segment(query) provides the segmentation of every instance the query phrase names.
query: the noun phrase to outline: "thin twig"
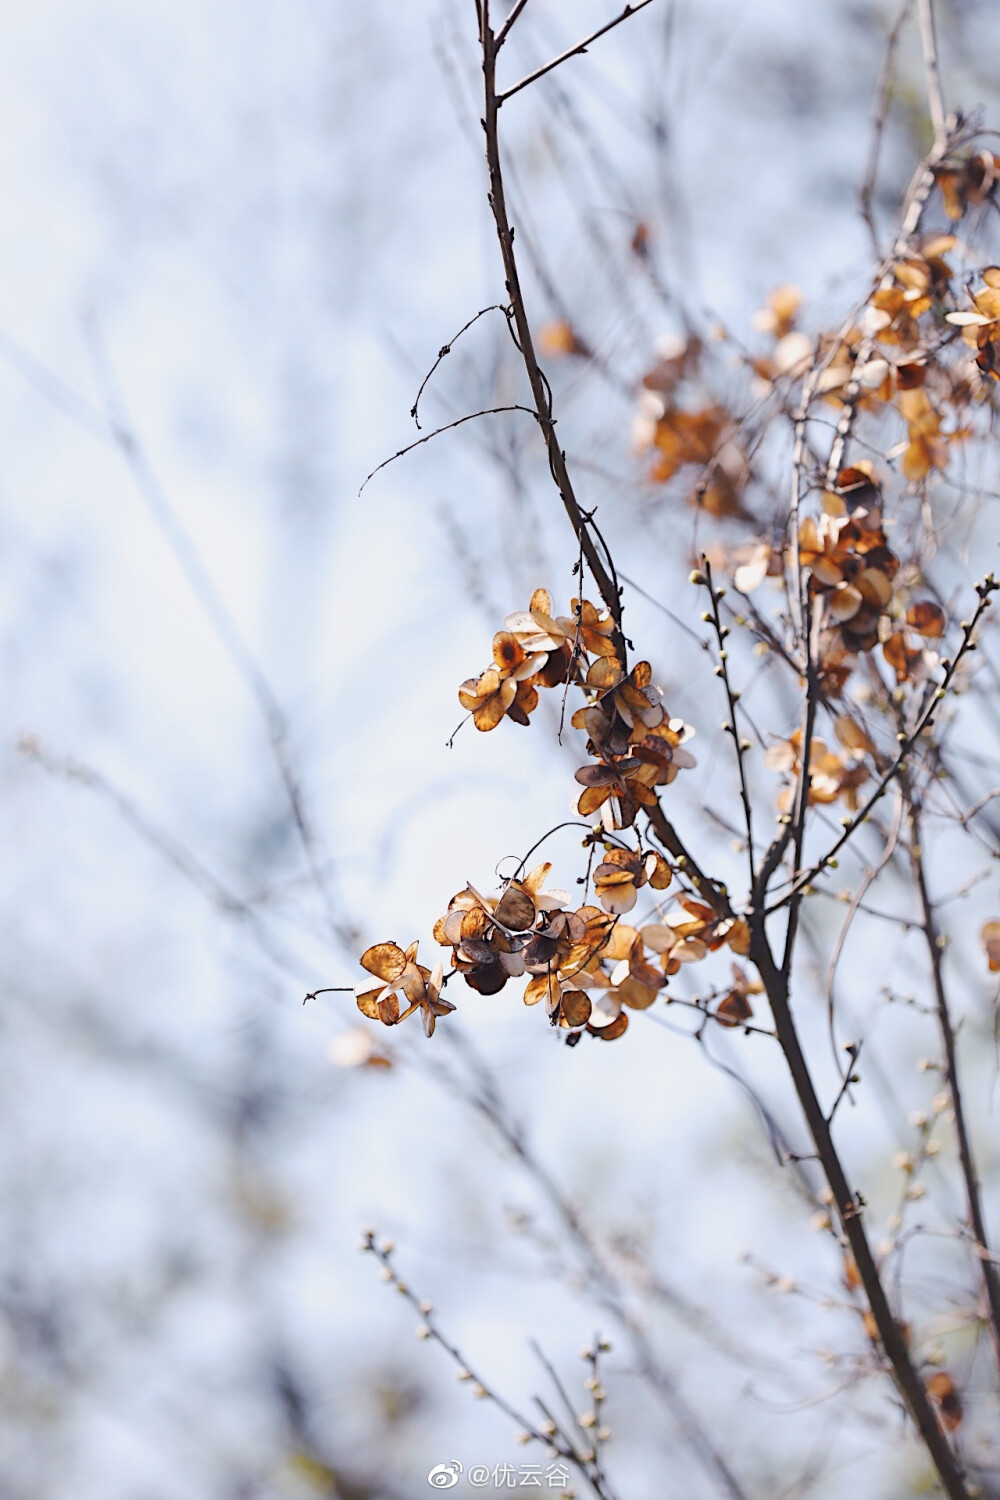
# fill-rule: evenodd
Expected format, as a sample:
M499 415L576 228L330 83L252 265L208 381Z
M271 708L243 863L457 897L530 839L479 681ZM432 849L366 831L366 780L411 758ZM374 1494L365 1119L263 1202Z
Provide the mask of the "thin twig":
M497 108L516 94L572 57L585 53L590 45L599 38L649 5L653 0L636 0L636 3L626 4L622 12L610 21L576 44L524 77L516 84L496 96ZM502 42L506 26L494 42L494 53Z
M480 319L490 312L497 310L509 317L509 307L505 304L496 303L482 309L471 317L467 321L449 341L440 348L434 362L423 378L410 411L410 415L419 430L418 408L425 389L441 363L451 352L458 339Z
M902 737L897 757L886 771L872 794L853 817L845 824L843 833L816 863L796 876L789 891L765 911L768 916L787 904L833 862L841 850L867 820L882 797L904 770L908 757L922 734L933 725L935 713L952 684L961 661L975 647L974 634L981 616L990 606L992 595L1000 586L990 574L983 583L976 586L979 602L972 620L964 624L962 641L953 661L948 662L944 678L929 694L926 704L910 732Z
M881 258L881 250L872 205L872 200L876 184L881 144L888 115L892 89L892 71L901 31L914 0L903 0L887 38L876 92L877 104L865 175L859 196L862 217L868 227L876 257Z
M443 1334L430 1303L420 1298L398 1274L393 1259L394 1247L391 1242L378 1243L373 1231L365 1231L360 1248L376 1257L383 1267L383 1276L420 1316L419 1330L423 1338L435 1343L445 1351L457 1367L461 1378L470 1385L475 1395L492 1403L525 1434L548 1449L555 1449L559 1457L572 1464L601 1500L612 1500L592 1460L577 1451L570 1441L559 1441L559 1435L543 1431L529 1418L519 1411L473 1370L460 1350Z
M490 185L489 198L499 242L516 337L535 406L535 413L545 441L550 470L565 509L580 543L602 598L615 623L614 645L624 670L626 663L625 641L621 631L621 600L617 589L600 556L568 472L565 456L556 434L551 387L538 362L521 285L514 247L514 232L508 216L500 155L496 77L497 43L489 24L489 0L482 0L480 33L483 61L485 146Z
M922 931L930 963L938 1021L945 1058L945 1078L953 1109L960 1167L965 1188L970 1225L978 1253L989 1312L990 1329L997 1361L1000 1369L1000 1276L993 1261L985 1222L979 1178L967 1123L958 1070L954 1027L944 979L942 938L937 929L934 906L929 895L922 846L920 811L914 800L913 788L907 776L903 783L910 810L911 834L909 850L912 871L919 898Z
M583 1261L594 1302L610 1315L628 1336L640 1372L656 1392L693 1455L732 1500L749 1500L711 1436L682 1394L675 1376L659 1359L644 1326L633 1315L613 1273L584 1220L531 1147L520 1128L509 1118L495 1081L483 1061L461 1033L452 1030L445 1033L475 1072L479 1088L468 1097L528 1172L553 1209ZM704 1322L704 1315L671 1289L669 1299L672 1307L691 1327Z
M918 0L918 13L929 109L936 148L944 147L948 133L940 77L937 49L933 0Z
M435 429L397 451L377 465L366 477L358 491L359 497L371 480L386 467L434 438L466 423L486 416L511 412L523 412L537 418L537 413L531 408L516 403L508 405L486 408L464 415Z
M711 602L711 622L715 631L719 649L719 660L714 672L723 680L729 712L729 720L722 728L732 736L737 761L747 840L749 867L749 890L753 890L755 867L755 852L753 834L752 807L746 772L745 752L749 745L742 740L739 730L736 705L739 694L733 689L729 673L728 654L725 642L730 633L729 627L723 624L719 608L719 592L713 583L711 566L707 556L702 556L702 569Z
M496 41L497 50L501 47L529 0L516 0L516 1L502 26L497 34Z

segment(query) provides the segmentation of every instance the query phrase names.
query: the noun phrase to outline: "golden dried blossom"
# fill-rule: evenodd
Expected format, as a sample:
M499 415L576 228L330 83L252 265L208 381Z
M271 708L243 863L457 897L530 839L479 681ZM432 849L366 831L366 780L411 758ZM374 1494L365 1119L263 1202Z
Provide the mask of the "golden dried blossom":
M663 857L654 851L642 856L641 852L613 847L606 852L604 860L593 873L595 891L604 909L617 916L631 910L636 902L639 889L648 882L656 889L665 889L673 878L670 869Z
M1000 267L990 266L982 272L983 286L971 294L975 310L948 313L947 321L962 328L963 341L976 352L976 364L982 374L1000 380Z
M432 972L416 961L418 943L414 942L405 950L391 941L373 945L361 957L361 966L383 982L374 989L356 991L357 1005L363 1014L386 1025L395 1025L417 1011L421 1011L425 1035L432 1036L437 1017L453 1011L456 1007L441 996L443 969L439 963ZM409 1004L401 1013L398 996L401 990Z
M613 756L624 754L632 737L639 738L664 720L661 691L652 684L652 673L649 662L639 661L627 675L616 656L604 656L594 661L587 672L585 686L592 700L586 707L576 711L571 721L574 728L585 729L598 752L606 752Z
M657 344L658 363L642 378L643 389L663 397L669 396L680 382L695 373L702 353L702 343L694 336L668 335ZM657 407L658 413L662 413L665 403L660 402ZM641 446L650 446L654 438L651 433L648 443Z
M478 678L467 679L459 690L460 703L471 713L477 729L485 732L495 728L506 715L525 726L528 722L528 716L538 704L538 693L530 681L546 665L547 657L545 651L527 651L517 636L508 629L494 635L493 646L494 664Z
M580 337L566 320L555 320L543 325L539 332L539 347L546 354L553 357L570 356L589 358L591 354L590 346Z
M510 880L498 898L485 897L471 885L451 899L447 913L435 923L434 936L437 943L453 948L452 962L470 987L485 995L498 993L510 978L524 975L531 952L530 944L540 922L552 924L570 902L565 891L543 889L552 865L546 862L537 866L521 880Z
M641 929L644 945L659 955L665 973L670 974L682 963L699 961L723 946L728 946L736 954L744 956L749 952L750 932L745 917L727 915L705 902L682 893L678 898L677 906L664 917L662 922L650 924Z
M935 177L948 218L954 222L960 221L970 206L979 206L992 196L1000 177L1000 158L985 148L974 152L962 162L945 164L935 169Z
M660 414L653 427L652 444L658 455L651 471L651 479L664 484L687 465L707 466L721 444L724 432L732 424L728 412L722 406L709 406L693 412L668 406L664 403Z
M939 638L943 635L946 622L944 612L939 605L930 601L919 601L913 603L908 609L905 617L907 626L926 638Z
M897 684L908 682L920 682L926 680L931 667L937 664L937 656L918 644L912 646L904 630L893 630L882 642L883 656L895 673Z
M799 288L793 284L785 283L776 287L769 293L765 307L754 314L752 321L755 328L771 335L778 340L782 339L794 328L797 314L802 300L802 294Z
M843 796L849 809L855 810L858 804L857 790L868 778L869 773L861 758L866 753L863 740L840 755L831 750L821 738L813 736L809 759L809 804L829 805ZM772 745L765 754L765 763L769 769L783 773L790 780L778 795L778 807L783 814L791 811L795 795L795 786L802 773L802 732L797 728L788 739Z
M947 467L949 435L942 433L942 417L932 404L925 385L899 391L897 403L900 413L907 422L908 432L908 445L902 457L901 466L905 477L913 483L918 483L925 479L932 469L943 470Z
M799 559L809 573L814 590L825 595L828 615L840 627L845 645L852 651L870 651L878 642L879 621L893 603L893 583L900 561L887 545L879 511L880 493L868 470L859 465L840 472L836 491L824 495L824 511L818 520L807 516L799 527Z
M714 1013L720 1024L729 1027L738 1026L750 1020L754 1013L750 997L764 992L763 983L758 979L749 977L741 965L733 963L731 967L732 977L732 984L729 990L719 1002Z

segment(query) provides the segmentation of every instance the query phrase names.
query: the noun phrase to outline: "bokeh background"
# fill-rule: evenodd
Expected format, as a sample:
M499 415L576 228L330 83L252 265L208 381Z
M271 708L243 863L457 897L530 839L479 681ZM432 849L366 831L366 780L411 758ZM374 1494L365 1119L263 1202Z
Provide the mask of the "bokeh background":
M839 1261L814 1232L801 1183L777 1167L754 1103L691 1042L652 1020L616 1045L567 1048L511 993L463 1000L456 1046L408 1027L376 1038L392 1067L363 1066L352 996L303 994L360 979L355 957L369 941L422 937L466 879L492 889L495 869L566 814L574 753L555 744L555 715L454 740L457 683L486 663L492 630L540 584L568 603L574 552L527 417L491 417L434 440L360 486L370 470L417 435L407 412L438 347L502 290L480 159L473 5L380 0L41 0L3 13L0 278L0 838L0 1493L12 1500L209 1500L320 1495L414 1500L434 1463L520 1461L510 1423L459 1385L442 1352L414 1340L414 1316L356 1248L362 1225L395 1239L400 1267L474 1365L523 1408L552 1385L529 1344L535 1339L584 1410L580 1345L608 1333L610 1455L621 1493L639 1500L718 1493L587 1284L545 1182L579 1205L660 1359L754 1495L916 1494L919 1472L884 1391L842 1381L835 1360L865 1341L837 1303ZM675 606L689 563L691 516L651 493L630 447L634 386L684 307L753 341L751 316L777 281L801 285L814 326L839 320L865 288L871 253L857 205L891 6L787 0L661 0L506 112L512 197L538 326L568 312L616 379L555 367L566 444L625 574ZM521 391L495 313L466 334L422 398L424 428ZM710 741L719 713L670 621L634 592L629 624L680 713ZM940 10L946 86L952 98L994 104L993 7L955 0ZM883 219L928 138L915 40L904 34L875 203ZM610 12L595 0L532 0L504 62L512 74L559 50ZM894 1198L885 1115L855 1130L872 1200ZM531 1148L528 1169L481 1110L482 1064ZM680 823L729 775L706 745ZM903 1110L934 1090L913 1067L928 1041L906 1035ZM637 222L648 225L663 296L627 257ZM558 885L573 881L579 852L570 833L550 845ZM752 1039L721 1039L717 1055L742 1066Z

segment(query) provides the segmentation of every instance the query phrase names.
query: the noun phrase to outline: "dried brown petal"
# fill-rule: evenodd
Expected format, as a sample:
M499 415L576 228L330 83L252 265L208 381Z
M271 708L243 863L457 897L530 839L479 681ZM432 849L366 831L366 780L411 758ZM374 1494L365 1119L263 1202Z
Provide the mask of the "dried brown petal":
M571 989L563 992L559 1005L559 1025L569 1028L575 1028L583 1026L589 1020L591 1013L591 1002L588 996L580 990Z
M944 1427L949 1431L954 1431L961 1424L963 1417L963 1409L960 1397L952 1379L945 1371L938 1371L933 1374L927 1382L927 1393L938 1408Z
M460 945L461 954L477 965L493 963L497 957L496 952L487 939L480 937L468 937L462 939Z
M463 977L467 985L485 997L498 993L505 985L509 976L504 968L500 963L495 962L490 964L476 965L471 969L463 971Z
M525 1005L533 1005L545 999L547 1008L551 1011L557 1003L560 995L560 987L557 977L553 974L548 973L531 978L525 989L523 997Z
M1000 972L1000 921L989 921L982 927L980 937L985 949L988 958L990 972Z
M482 937L490 930L489 914L478 904L462 912L460 924L460 939ZM449 926L449 931L453 930Z
M911 605L906 614L906 624L927 638L938 638L943 635L945 627L945 612L936 604L930 601L919 601Z
M737 917L730 922L724 931L725 940L731 950L744 957L749 954L751 942L751 935L749 925L743 917ZM721 926L718 935L724 935Z
M618 775L615 769L602 763L591 763L578 769L574 774L574 779L581 785L587 787L595 787L608 786L618 781Z
M840 744L849 750L862 753L873 753L874 747L869 737L860 724L848 714L837 716L834 722L835 733Z
M593 1035L597 1036L606 1041L616 1040L624 1034L628 1027L628 1015L623 1011L608 1026L602 1027L588 1026L588 1030Z
M593 662L587 672L586 683L589 688L601 692L614 688L622 679L622 668L617 658L613 656L600 656Z
M365 951L360 960L362 967L387 983L396 983L402 976L407 964L407 954L395 943L390 941L374 945Z
M922 658L923 652L919 649L913 650L908 646L905 636L899 632L894 632L882 644L882 649L886 662L894 669L898 684L906 681L912 670Z
M494 635L493 642L493 657L499 671L504 675L511 673L525 661L526 654L520 643L514 635L507 631L501 631Z
M746 995L734 990L725 996L718 1006L715 1013L720 1023L725 1026L735 1027L751 1019L753 1015L753 1009Z
M843 582L836 586L828 598L830 613L838 622L843 623L852 619L857 615L863 604L863 597L860 591L850 584Z
M525 931L533 926L536 915L536 907L532 897L519 883L511 882L499 900L494 912L495 921L512 931Z

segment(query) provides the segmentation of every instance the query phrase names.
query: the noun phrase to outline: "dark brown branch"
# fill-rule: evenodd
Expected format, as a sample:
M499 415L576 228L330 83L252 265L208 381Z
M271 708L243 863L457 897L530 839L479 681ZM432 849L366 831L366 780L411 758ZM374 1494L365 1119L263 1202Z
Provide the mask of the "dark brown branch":
M733 914L725 887L718 881L706 875L689 851L663 810L658 800L655 806L646 807L649 824L661 845L674 857L681 872L687 875L709 905L722 910L723 915L729 916Z
M496 87L497 43L489 24L489 4L484 0L481 18L481 41L483 58L485 146L490 185L489 198L499 242L507 291L518 343L535 406L535 412L545 441L550 470L599 592L614 621L616 651L624 669L626 662L625 642L621 630L621 598L601 558L567 470L565 455L557 438L550 385L540 366L534 346L514 250L514 233L507 211L501 163L498 128L499 103Z
M961 1469L934 1412L921 1379L910 1358L906 1336L889 1303L862 1221L863 1200L851 1189L832 1136L830 1123L819 1101L792 1014L788 979L775 962L765 934L763 914L757 911L753 918L751 957L762 979L774 1016L777 1035L820 1162L833 1196L840 1225L855 1262L880 1341L903 1401L918 1430L950 1500L971 1500Z
M800 752L800 771L791 826L793 850L793 870L801 867L810 804L812 743L820 694L819 651L818 641L824 605L822 598L813 598L804 616L806 632L804 642L806 665L806 686ZM786 976L790 976L799 914L803 892L793 890L790 899L782 969ZM805 598L809 599L809 586L807 582Z

